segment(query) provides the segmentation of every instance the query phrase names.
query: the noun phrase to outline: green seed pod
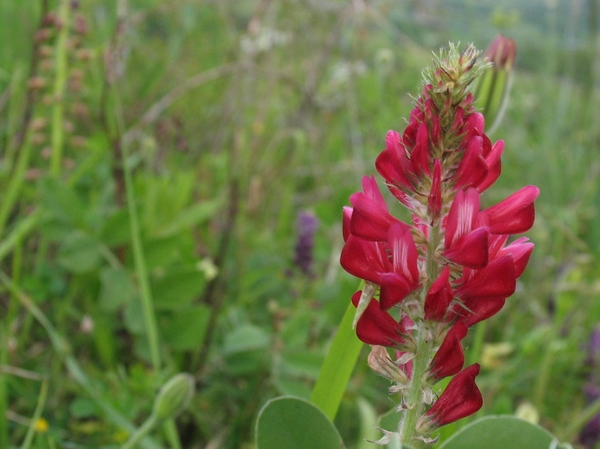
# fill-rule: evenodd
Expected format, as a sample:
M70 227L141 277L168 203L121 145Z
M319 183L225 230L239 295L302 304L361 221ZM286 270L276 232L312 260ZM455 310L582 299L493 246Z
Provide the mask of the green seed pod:
M153 413L156 419L160 421L169 418L175 417L186 408L194 392L194 380L193 376L187 373L179 373L167 381L160 389L154 403L153 409Z

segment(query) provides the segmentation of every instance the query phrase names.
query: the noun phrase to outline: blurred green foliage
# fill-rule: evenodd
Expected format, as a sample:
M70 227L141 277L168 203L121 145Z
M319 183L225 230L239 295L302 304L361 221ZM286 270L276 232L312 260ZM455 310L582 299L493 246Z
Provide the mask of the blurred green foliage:
M341 244L341 210L364 174L371 174L388 129L402 130L419 86L421 69L429 63L432 51L452 40L484 47L501 31L517 40L517 65L511 100L504 121L492 137L506 139L503 175L484 200L491 205L526 183L541 187L536 227L528 234L537 246L531 264L505 309L485 329L487 343L507 343L513 351L488 360L479 379L486 400L482 414L513 413L523 400L534 403L544 425L560 437L585 404L582 387L591 368L586 361L586 340L600 319L600 219L597 40L598 32L597 2L533 1L379 1L368 2L272 0L70 2L66 22L56 1L4 1L0 2L0 231L0 269L38 307L68 344L69 359L52 345L47 331L6 283L0 292L0 414L0 447L20 447L31 421L44 378L50 386L42 414L50 429L36 432L31 447L116 447L128 438L128 430L104 406L108 404L137 426L149 415L157 388L175 372L193 372L198 393L176 423L183 448L252 448L254 421L264 401L282 393L308 398L332 336L357 285L337 266ZM379 415L390 409L386 382L369 371L362 355L335 420L348 448L363 447L360 422L372 422L370 403ZM160 342L161 370L153 370L143 311L124 173L131 172L134 209L141 222L139 232ZM315 238L313 277L306 276L293 265L297 213L311 209L321 222ZM66 52L66 73L57 72L56 57L60 45ZM66 86L62 95L53 94L58 77L65 76ZM170 440L168 431L154 435L150 445ZM59 172L51 174L51 159L60 154ZM62 45L56 36L66 26L68 38ZM76 360L86 377L78 377L71 361ZM442 440L461 424L442 429ZM62 146L51 139L63 133Z

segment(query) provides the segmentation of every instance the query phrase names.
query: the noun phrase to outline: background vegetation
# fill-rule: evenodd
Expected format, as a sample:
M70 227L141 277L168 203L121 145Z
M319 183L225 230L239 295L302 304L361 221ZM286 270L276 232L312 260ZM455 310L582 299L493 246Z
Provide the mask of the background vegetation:
M484 347L467 349L467 357L484 365L478 381L486 399L481 414L526 413L565 440L577 442L582 423L577 422L587 404L598 397L596 363L600 348L588 343L600 319L600 171L598 1L438 0L416 1L219 0L1 1L0 12L0 412L0 447L71 448L118 447L149 414L158 387L174 373L185 371L195 375L197 391L188 410L143 445L174 444L174 425L184 448L251 448L255 415L266 400L282 393L308 397L334 331L357 284L340 269L341 211L365 174L371 174L388 129L402 130L420 83L420 73L438 47L450 41L473 42L483 50L500 31L517 40L518 58L510 105L504 122L491 138L506 140L503 175L484 199L491 205L527 183L541 187L536 225L529 234L537 248L518 289L501 313L467 337L469 347L476 332L485 333ZM364 354L356 368L336 421L349 448L364 448L363 437L374 437L371 418L393 408L386 395L387 385L367 368ZM298 214L311 211L319 221L310 273L294 263ZM461 424L445 429L443 438Z

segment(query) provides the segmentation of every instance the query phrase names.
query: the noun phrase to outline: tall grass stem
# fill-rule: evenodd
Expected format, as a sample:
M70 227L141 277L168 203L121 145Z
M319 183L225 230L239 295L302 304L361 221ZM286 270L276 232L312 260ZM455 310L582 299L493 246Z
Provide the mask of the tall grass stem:
M41 417L42 412L46 402L48 393L48 380L43 380L42 382L37 404L23 443L21 446L21 449L30 449L36 430L36 426Z

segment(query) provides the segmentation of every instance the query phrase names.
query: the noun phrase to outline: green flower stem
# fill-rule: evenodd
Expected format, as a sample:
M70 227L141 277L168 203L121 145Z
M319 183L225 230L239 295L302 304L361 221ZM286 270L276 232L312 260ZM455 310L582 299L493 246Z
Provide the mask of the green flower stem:
M48 381L43 379L38 400L38 401L24 440L21 446L21 449L29 449L31 446L35 432L36 425L41 416L44 406L46 402L48 391Z
M165 431L166 437L172 449L180 449L182 448L176 424L174 419L169 419L164 422L163 426Z
M125 186L125 193L130 221L131 239L137 278L139 285L143 314L145 332L147 337L151 362L154 370L157 374L162 366L158 328L154 311L154 307L147 268L142 244L140 223L136 205L136 201L132 176L132 170L129 161L129 147L123 138L119 137L116 144L120 146L121 161L114 161L121 163L123 168L123 179ZM180 439L173 418L165 421L164 426L165 434L170 446L174 449L181 449ZM123 122L122 114L118 113L116 117L116 126L119 136L122 136ZM115 95L115 110L122 111L118 95ZM119 7L123 6L119 2Z
M130 218L131 237L137 278L140 290L140 298L142 303L143 315L150 354L151 362L156 373L160 371L161 365L161 361L158 332L153 302L148 276L141 238L141 231L139 222L139 218L136 207L136 202L127 145L122 145L123 162L122 160L128 210Z
M418 418L422 415L424 411L423 390L422 381L430 362L430 354L432 347L432 342L425 338L425 330L421 328L416 331L416 343L417 345L415 358L413 360L413 373L408 392L405 398L407 408L404 410L402 419L399 426L398 432L400 436L400 440L404 443L412 444L412 438L414 435Z
M69 30L70 0L61 0L58 15L62 23L62 26L58 34L55 52L55 77L53 89L54 102L52 110L51 144L52 148L50 171L52 175L56 176L60 174L64 141L64 128L63 124L64 112L64 96L67 77L67 51L66 47Z
M428 367L431 361L431 354L433 343L429 330L424 321L419 322L415 320L416 329L413 334L416 344L415 357L412 361L412 375L407 393L404 397L406 407L399 425L398 431L401 443L414 444L413 437L415 433L417 422L424 412L424 389L422 383L425 378ZM417 315L422 321L424 317L424 307L425 299L431 285L439 275L440 268L435 258L435 252L441 240L440 224L430 227L430 234L427 249L426 267L427 279L423 287L419 304L420 308Z
M127 442L123 445L121 449L131 449L135 448L137 443L152 430L159 423L155 415L156 414L151 414L147 420L131 435Z
M153 301L142 243L141 236L141 230L139 222L139 218L136 207L136 201L130 165L128 162L128 146L123 143L122 148L122 161L128 210L130 218L131 237L137 277L139 285L146 334L150 351L150 356L154 371L157 373L161 370L161 359L158 328L154 311L154 306ZM180 449L181 445L174 420L170 419L164 423L166 435L170 445L174 449Z
M29 297L16 286L4 271L0 270L0 283L4 285L30 314L40 323L47 333L55 350L65 365L71 376L87 393L103 411L110 421L131 434L136 432L137 428L100 396L90 379L81 368L76 359L71 355L69 346L56 330L48 319L44 314ZM142 440L142 447L146 449L161 449L156 443L148 439Z

